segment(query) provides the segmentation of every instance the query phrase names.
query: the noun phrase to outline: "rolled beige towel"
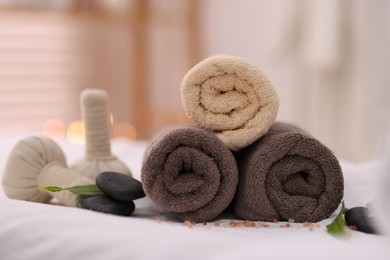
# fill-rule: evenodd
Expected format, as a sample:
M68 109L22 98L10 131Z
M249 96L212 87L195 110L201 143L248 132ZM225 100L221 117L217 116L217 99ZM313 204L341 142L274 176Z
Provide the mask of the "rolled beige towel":
M182 101L185 112L195 125L202 128L213 131L217 134L218 138L222 140L229 149L237 151L251 144L257 140L268 131L275 119L279 108L279 102L277 94L269 81L264 74L246 60L242 58L224 55L220 55L207 58L192 68L183 79L181 86Z

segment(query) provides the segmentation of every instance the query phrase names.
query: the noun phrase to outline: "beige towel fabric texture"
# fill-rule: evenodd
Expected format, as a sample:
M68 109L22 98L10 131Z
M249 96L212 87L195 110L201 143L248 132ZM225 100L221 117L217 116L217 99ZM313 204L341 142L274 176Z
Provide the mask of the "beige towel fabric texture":
M218 138L230 149L234 151L238 151L254 142L267 132L276 118L279 106L279 99L273 87L264 74L253 65L243 58L225 55L216 55L208 58L202 61L191 69L185 76L181 84L181 91L183 107L187 115L194 124L196 126L215 132Z

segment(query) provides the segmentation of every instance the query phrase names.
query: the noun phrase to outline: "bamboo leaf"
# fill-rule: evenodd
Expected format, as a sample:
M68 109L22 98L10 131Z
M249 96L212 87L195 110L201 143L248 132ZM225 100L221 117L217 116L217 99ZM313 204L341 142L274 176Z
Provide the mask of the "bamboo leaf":
M92 196L103 195L103 193L100 189L96 184L91 184L93 185L77 186L66 188L63 189L66 190L67 190L76 194L81 195Z
M43 190L46 190L52 192L57 192L65 190L73 193L78 195L89 196L97 196L102 195L104 194L96 184L91 184L93 185L76 186L64 188L59 187L55 186L50 186L42 187Z
M54 186L45 186L47 187L43 187L40 189L46 190L52 192L58 192L64 189L62 189L62 188Z

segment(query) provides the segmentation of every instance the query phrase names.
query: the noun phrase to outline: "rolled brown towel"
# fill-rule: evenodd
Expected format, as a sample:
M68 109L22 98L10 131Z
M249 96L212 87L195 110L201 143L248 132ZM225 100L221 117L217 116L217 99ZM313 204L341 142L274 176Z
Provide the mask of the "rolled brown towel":
M331 151L317 140L311 137L300 129L288 124L277 122L271 127L267 134L250 146L240 151L236 156L239 169L239 184L237 190L235 205L235 212L238 216L248 220L259 221L287 220L293 219L297 222L317 222L329 217L337 208L343 197L344 185L342 171L338 161Z
M198 222L209 221L216 217L226 209L233 199L236 190L238 179L238 171L235 159L231 151L212 133L198 128L185 126L177 126L165 130L153 139L146 151L141 171L141 177L145 193L159 206L164 210L173 213L183 220L188 220Z
M229 149L237 151L251 144L267 132L275 120L279 106L279 102L278 97L271 83L262 72L243 58L225 55L216 55L208 58L202 61L191 69L185 76L181 84L182 101L184 109L187 115L195 125L204 129L214 131L218 137L222 140Z

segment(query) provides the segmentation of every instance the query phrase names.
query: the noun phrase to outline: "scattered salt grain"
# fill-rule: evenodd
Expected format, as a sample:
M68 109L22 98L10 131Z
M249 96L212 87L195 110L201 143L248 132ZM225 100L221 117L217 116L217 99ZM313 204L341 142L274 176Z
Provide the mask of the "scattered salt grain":
M192 228L196 223L194 221L190 221L188 220L183 223L189 228Z
M266 223L261 223L261 225L260 223L261 227L265 227L266 228L270 227L270 225Z

